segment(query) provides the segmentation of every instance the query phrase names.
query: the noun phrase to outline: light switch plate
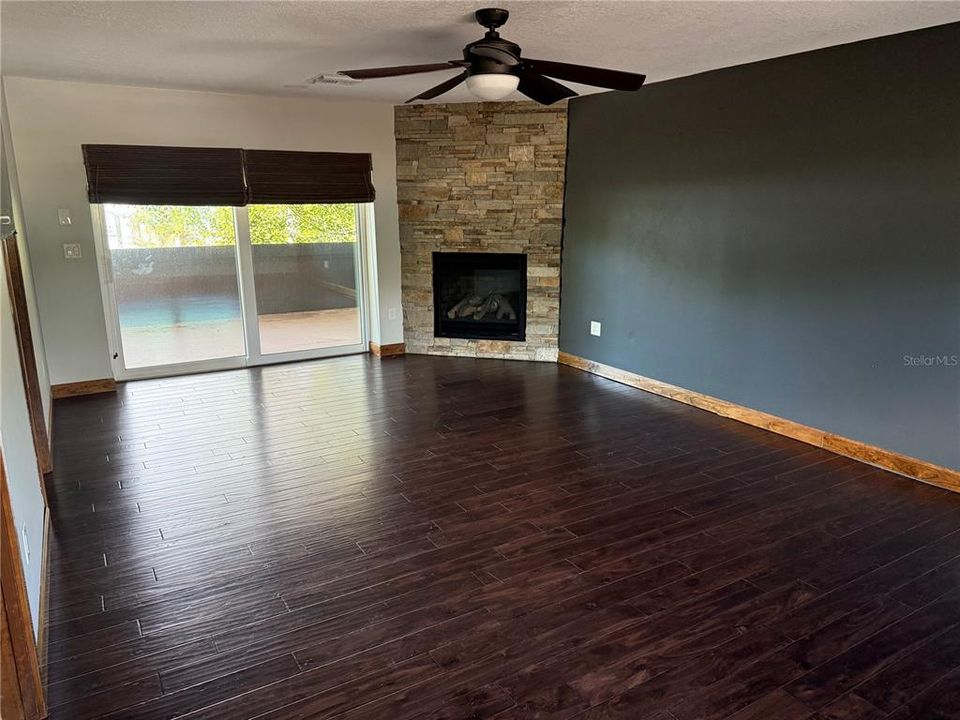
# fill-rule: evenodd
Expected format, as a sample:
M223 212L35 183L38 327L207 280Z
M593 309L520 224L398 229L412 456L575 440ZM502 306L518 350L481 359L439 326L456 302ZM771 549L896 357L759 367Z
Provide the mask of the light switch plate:
M82 258L82 253L80 244L76 243L70 243L68 244L63 244L64 257L67 259L78 259Z
M590 334L594 336L601 336L601 323L597 321L590 321Z
M59 208L58 211L58 219L60 225L68 226L72 224L72 222L69 209L65 208Z

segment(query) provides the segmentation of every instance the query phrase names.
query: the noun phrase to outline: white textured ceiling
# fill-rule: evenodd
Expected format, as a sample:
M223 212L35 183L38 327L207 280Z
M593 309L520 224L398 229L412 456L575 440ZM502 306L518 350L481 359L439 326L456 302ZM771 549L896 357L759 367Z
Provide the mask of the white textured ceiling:
M351 87L321 85L304 88L288 88L316 74L356 68L441 61L460 57L461 48L484 32L472 19L472 12L485 3L451 0L267 2L177 1L62 2L3 0L0 4L0 73L10 75L132 85L248 93L310 95L321 97L400 102L447 78L453 71L363 82ZM658 2L577 0L571 1L503 0L512 17L501 33L521 45L526 56L643 72L653 81L939 24L960 21L960 2L822 0L809 2L762 0L747 2L664 0ZM470 99L463 87L440 98L439 102Z

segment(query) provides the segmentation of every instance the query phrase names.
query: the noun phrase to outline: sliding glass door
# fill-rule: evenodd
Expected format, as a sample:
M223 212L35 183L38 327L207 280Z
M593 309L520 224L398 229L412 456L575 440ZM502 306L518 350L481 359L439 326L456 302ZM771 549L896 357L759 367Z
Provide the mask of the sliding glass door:
M232 208L104 204L102 208L112 286L112 297L123 363L126 370L197 363L242 357L246 352L237 261L237 238Z
M263 356L354 346L362 343L360 307L358 290L360 286L359 229L356 206L352 204L315 204L281 205L248 205L250 234L260 352Z
M253 205L239 208L103 204L94 207L105 309L110 328L114 373L118 379L153 377L365 351L362 266L364 214L368 206L349 204Z

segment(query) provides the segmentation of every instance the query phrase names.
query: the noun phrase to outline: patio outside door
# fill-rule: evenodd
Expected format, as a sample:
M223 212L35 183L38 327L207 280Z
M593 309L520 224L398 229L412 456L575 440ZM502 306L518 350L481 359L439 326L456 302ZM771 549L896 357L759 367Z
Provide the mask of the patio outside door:
M94 207L104 304L110 330L114 376L121 380L223 369L365 351L362 257L366 205L255 205L239 208L102 204Z

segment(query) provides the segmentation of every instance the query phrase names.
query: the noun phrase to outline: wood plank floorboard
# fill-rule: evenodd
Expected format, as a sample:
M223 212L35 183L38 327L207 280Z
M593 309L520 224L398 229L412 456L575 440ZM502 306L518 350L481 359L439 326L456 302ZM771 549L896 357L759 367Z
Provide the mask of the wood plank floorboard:
M53 720L250 720L558 719L743 720L960 718L960 496L560 365L410 356L383 361L362 356L121 384L116 394L58 400L55 409L55 470L46 480L51 506L47 687Z

